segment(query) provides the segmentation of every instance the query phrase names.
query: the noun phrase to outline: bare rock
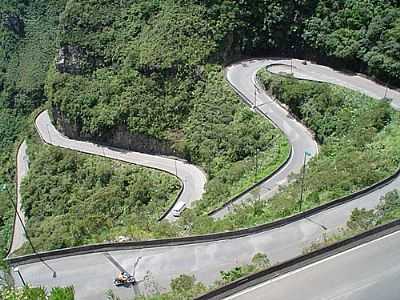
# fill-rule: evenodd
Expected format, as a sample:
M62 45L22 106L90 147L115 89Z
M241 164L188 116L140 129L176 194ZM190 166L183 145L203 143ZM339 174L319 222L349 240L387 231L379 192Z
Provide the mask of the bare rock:
M94 63L89 57L84 49L78 46L73 46L69 45L63 47L59 50L58 55L56 59L56 66L57 70L61 73L67 73L77 75L85 73L89 68L93 67Z

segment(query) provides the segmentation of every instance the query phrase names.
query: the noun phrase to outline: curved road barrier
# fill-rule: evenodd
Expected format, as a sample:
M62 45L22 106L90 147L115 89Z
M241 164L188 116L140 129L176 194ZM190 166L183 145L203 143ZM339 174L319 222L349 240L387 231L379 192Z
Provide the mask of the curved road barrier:
M142 258L136 270L137 279L141 280L150 273L152 281L160 288L168 288L170 280L182 274L194 274L199 281L209 284L217 279L220 270L226 270L238 265L247 263L256 252L267 253L272 263L286 261L301 254L304 247L325 233L334 232L345 224L354 208L374 208L379 202L380 198L388 192L400 187L399 171L396 173L383 181L354 194L297 215L269 224L247 229L204 236L115 244L93 245L47 252L40 255L45 258L53 258L48 262L58 272L55 280L40 262L35 262L35 256L29 256L10 259L9 262L15 265L20 264L20 271L26 281L35 286L40 285L48 287L64 285L74 285L78 299L98 299L103 297L106 290L111 289L123 299L130 299L133 292L129 289L116 289L112 283L112 279L121 267L130 270L138 257ZM302 149L313 147L317 148L310 132L295 120L287 116L287 112L255 86L255 75L258 69L279 61L271 59L243 61L228 68L228 79L242 95L246 96L245 101L252 100L251 95L257 94L257 108L270 117L280 116L273 122L286 133L290 133L294 141L299 143ZM293 148L292 160L296 160L296 155L303 157L303 153L296 153L296 147ZM138 290L142 293L146 291L145 286L138 285ZM88 283L87 274L97 274ZM275 184L285 184L279 181Z
M170 246L178 246L199 243L206 243L223 240L244 237L262 233L289 225L295 222L304 220L308 218L336 207L355 200L360 199L372 193L384 189L387 185L396 184L395 179L399 177L400 173L400 168L396 173L373 185L350 195L343 197L295 215L265 224L245 229L220 233L186 237L182 238L175 238L151 240L132 242L125 242L97 244L67 248L57 250L42 252L37 255L32 254L23 256L6 258L10 264L26 264L40 261L39 257L47 260L52 259L70 256L110 251L134 249L143 249ZM322 222L317 224L324 226ZM380 202L378 197L376 203Z
M348 285L358 276L360 281L373 277L379 272L386 274L391 272L398 277L400 273L398 266L395 270L386 267L388 262L394 266L398 265L400 254L397 250L400 239L400 220L398 220L373 229L358 235L304 255L300 256L257 273L252 274L208 293L195 298L194 300L206 300L235 299L251 300L276 299L294 300L301 299L326 299L337 296L333 299L339 299L339 293L346 299L353 292L359 293L360 287L355 285L350 289L340 292L338 286L344 285L347 281L344 277L349 278ZM371 242L376 243L379 255L369 255L365 253L357 253L357 257L350 257L337 267L337 272L332 271L332 264L328 265L325 270L319 268L313 275L316 281L312 280L308 271L306 278L283 281L290 276L299 273L304 276L303 271L322 263L337 255L348 255L352 251L358 251L363 246L369 247ZM395 285L396 292L391 295L397 300L400 289ZM359 269L361 265L369 266L369 273ZM386 238L392 238L389 247L382 242ZM280 281L279 285L272 286L274 281ZM365 299L366 294L364 291L364 296L356 299ZM364 281L362 288L367 288ZM353 293L351 299L355 299ZM369 299L377 299L376 296ZM349 267L353 264L354 268ZM392 284L391 289L395 288Z
M9 257L12 253L18 249L26 242L26 238L24 233L23 226L25 223L25 217L24 213L22 209L21 197L21 183L24 177L27 176L29 168L29 159L27 153L27 145L25 140L17 147L16 164L17 168L16 173L16 203L17 211L14 218L13 228L12 235L10 243L10 247L8 251L7 257ZM17 212L22 219L23 225L17 216ZM13 201L15 200L11 199Z

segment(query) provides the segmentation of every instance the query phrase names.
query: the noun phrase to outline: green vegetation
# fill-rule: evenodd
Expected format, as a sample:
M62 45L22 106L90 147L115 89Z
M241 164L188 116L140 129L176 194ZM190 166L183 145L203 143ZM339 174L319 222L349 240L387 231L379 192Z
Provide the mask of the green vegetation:
M18 289L10 288L6 288L0 289L0 298L3 300L74 300L74 290L72 287L62 288L54 288L49 292L42 288L37 288L26 287L22 288L16 288Z
M80 58L79 63L67 66L75 72L68 72L68 67L50 70L47 85L47 94L53 107L63 118L54 115L60 126L66 119L78 136L95 139L117 128L123 132L127 131L131 136L142 135L169 146L176 154L202 167L207 171L210 181L207 187L207 193L197 208L201 214L219 206L258 180L268 175L287 158L289 146L281 133L270 124L246 108L224 80L222 67L209 61L215 55L230 25L228 16L216 22L218 15L222 13L217 10L213 12L203 5L191 3L189 9L186 2L174 1L158 1L150 4L146 1L105 1L97 4L70 0L62 16L60 46L75 48ZM259 152L259 165L255 179L255 152Z
M216 283L217 286L222 286L232 282L250 274L266 269L271 266L270 262L268 258L265 254L261 253L257 253L252 259L250 264L239 266L227 271L221 271L221 280Z
M202 166L207 172L209 179L206 188L206 192L196 206L196 213L200 214L220 206L232 197L268 175L284 162L289 154L289 145L285 137L266 120L252 112L243 104L224 80L221 72L214 67L210 72L207 78L194 92L195 104L188 122L184 126L184 138L183 142L185 151L195 163Z
M345 63L345 65L371 74L381 79L398 85L400 77L400 58L397 50L400 45L400 12L397 1L379 0L338 1L324 0L319 2L312 17L307 20L303 36L306 44L322 56L328 56Z
M304 210L352 193L372 184L394 173L399 165L400 155L398 144L400 140L400 114L392 109L388 103L374 100L359 93L331 85L297 80L289 77L273 75L262 70L258 75L265 88L279 100L287 105L292 113L304 121L306 125L314 131L321 145L320 154L307 165L304 189L304 201L301 206ZM228 229L246 227L271 221L294 214L299 211L300 202L301 181L295 181L267 202L260 201L237 208L235 212L216 222L212 222L205 219L197 220L191 216L187 216L186 222L191 223L194 232L204 232L208 230L220 231Z
M54 56L56 49L56 32L58 16L63 9L64 1L23 1L9 0L0 2L0 130L0 183L7 183L13 194L14 190L15 162L14 158L17 145L22 139L32 121L29 115L37 107L46 100L43 89L48 67ZM6 193L0 193L0 257L4 257L8 248L13 219L13 210L10 200L15 200ZM3 262L1 258L0 268L4 268Z
M385 34L392 36L391 44L395 49L397 41L392 29L398 21L395 4L390 1L333 1L328 0L295 2L276 0L267 5L262 1L209 1L203 4L196 1L111 1L91 2L80 0L70 0L61 17L60 47L72 53L65 53L66 66L50 69L47 85L47 94L54 109L59 126L69 124L77 136L95 139L117 129L132 135L144 135L169 146L175 153L204 168L210 175L207 193L197 207L197 213L201 214L217 207L253 182L255 154L259 148L265 159L261 161L259 177L265 176L283 161L289 147L276 131L246 110L223 80L219 65L241 53L250 53L255 49L273 50L286 49L299 54L308 52L319 57L332 57L360 69L374 59L369 52L374 51L380 55L388 55L387 46L381 44L382 38L376 39L376 27L390 9L391 17L384 21ZM362 33L370 32L358 54L354 53L343 55L341 51L333 49L332 45L342 46L339 33L330 35L317 32L319 21L331 24L323 28L333 31L340 29ZM371 73L381 78L396 77L393 70L378 71L371 67ZM375 27L368 28L373 18ZM392 61L398 59L391 54Z
M181 185L175 177L160 172L138 167L129 164L112 161L70 151L62 150L55 147L29 143L29 156L31 160L29 175L23 180L23 207L28 220L27 226L32 242L38 250L49 250L107 241L115 241L122 237L136 239L148 239L156 237L149 231L149 224L161 227L157 220L172 204L176 198ZM26 252L31 250L28 244L22 249Z
M400 219L400 193L396 190L386 194L381 200L380 204L378 205L376 209L369 210L365 209L354 209L346 227L340 230L337 233L329 235L325 234L322 238L315 241L309 246L304 249L303 253L308 253L330 245L343 240L347 239L384 224Z
M214 222L203 214L226 201L272 171L286 159L290 147L284 137L267 122L246 108L223 79L222 65L243 54L268 53L283 49L295 55L306 55L352 67L396 84L399 77L399 58L396 50L399 46L399 9L395 1L371 0L352 0L260 1L214 0L210 1L136 0L87 1L82 0L14 1L1 2L0 51L0 181L12 184L15 168L13 158L16 144L31 125L28 116L38 107L46 103L52 105L59 126L69 124L78 136L95 139L120 129L134 137L143 136L157 143L168 145L171 151L204 168L209 176L206 193L194 210L188 211L178 224L143 224L143 217L134 229L114 225L120 222L133 222L128 217L110 225L98 229L96 238L85 234L72 238L67 234L51 244L55 247L114 238L118 234L138 239L218 231L253 225L290 215L298 209L299 183L294 183L267 204L261 202L243 208L222 221ZM310 163L307 172L304 209L352 192L377 181L392 172L398 164L396 147L398 116L386 106L342 89L325 85L299 84L289 79L270 82L272 92L313 129L323 145L321 155ZM69 195L65 187L48 186L47 197L78 199L83 202L85 188L93 184L91 176L69 181L61 175L56 176L72 190L74 195ZM4 192L0 197L0 251L4 254L8 244L13 211ZM44 147L31 158L33 166L36 159L51 170L64 170L68 153L59 154L62 158ZM71 208L57 205L38 217L48 222ZM25 191L34 191L41 182L31 176L25 183ZM41 235L33 211L29 211L29 227ZM24 204L28 210L45 204L36 197ZM114 217L118 208L106 203L111 214L100 213L102 220ZM42 178L47 174L37 167L37 177ZM52 63L61 49L56 66ZM46 154L55 161L44 160ZM99 166L104 163L96 161L94 165ZM162 201L166 206L168 195ZM156 209L149 214L155 217ZM113 174L117 178L123 174Z
M208 291L227 284L243 277L267 268L271 266L268 257L262 253L257 253L252 259L250 263L242 266L237 266L230 270L220 272L221 279L216 281L215 283L207 287L201 283L197 282L194 276L182 275L172 280L170 285L171 291L167 293L153 295L146 297L139 297L138 300L189 300ZM116 299L111 297L110 297L110 299Z

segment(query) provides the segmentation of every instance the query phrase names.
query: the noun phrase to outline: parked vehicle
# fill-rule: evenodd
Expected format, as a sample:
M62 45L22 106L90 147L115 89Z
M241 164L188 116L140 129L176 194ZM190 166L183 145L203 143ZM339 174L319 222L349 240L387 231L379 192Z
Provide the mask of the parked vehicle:
M172 215L175 217L180 217L182 213L186 208L186 203L182 201L179 201L175 206L172 211Z

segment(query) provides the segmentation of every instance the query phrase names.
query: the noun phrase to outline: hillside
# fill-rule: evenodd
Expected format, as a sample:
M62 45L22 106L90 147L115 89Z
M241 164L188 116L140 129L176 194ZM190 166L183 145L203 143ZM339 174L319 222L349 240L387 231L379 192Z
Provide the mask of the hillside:
M32 128L33 114L36 109L49 106L60 129L70 136L152 153L171 154L185 158L206 170L210 179L205 196L195 212L200 215L218 206L259 179L268 174L287 157L288 143L278 130L245 107L224 80L222 66L236 59L250 55L291 55L310 58L326 63L366 73L392 85L400 85L400 10L396 1L360 0L253 1L216 0L212 1L180 0L127 0L1 1L0 52L0 180L12 185L15 167L13 158L16 146L28 133L34 135ZM12 211L8 196L3 193L0 197L0 246L2 253L6 252L12 220ZM254 179L255 157L260 154L260 170ZM339 195L363 185L358 183L334 194ZM33 180L26 184L27 191L34 184Z
M15 163L14 158L17 144L22 141L23 137L30 132L32 119L30 115L35 109L47 100L44 94L44 87L47 70L54 57L54 53L57 48L57 37L58 16L64 8L65 1L8 1L0 1L0 19L1 23L0 30L0 156L0 183L7 183L12 191L15 172ZM13 218L13 212L9 194L2 192L0 196L0 256L3 257L9 246L9 241Z

